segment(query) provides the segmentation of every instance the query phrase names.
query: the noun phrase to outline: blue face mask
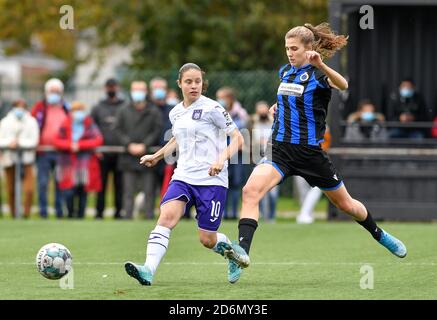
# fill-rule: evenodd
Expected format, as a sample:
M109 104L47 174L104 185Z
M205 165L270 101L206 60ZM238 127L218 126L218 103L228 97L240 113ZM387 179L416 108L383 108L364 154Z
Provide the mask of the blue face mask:
M180 101L176 98L169 98L166 100L166 104L170 106L174 106L178 104L179 102Z
M361 118L363 121L367 121L369 122L375 120L376 117L374 112L364 112L361 114Z
M83 122L83 120L84 120L86 116L86 112L81 110L77 110L79 111L75 111L72 113L73 121L76 122Z
M401 97L406 98L411 98L413 96L414 92L414 90L410 88L402 88L401 90L400 88L400 93Z
M217 102L222 106L225 108L226 108L226 104L225 100L221 99L218 99Z
M146 99L146 92L139 90L133 90L135 91L131 91L131 95L132 99L135 103L142 102Z
M21 108L14 108L14 110L13 111L16 117L21 120L23 117L25 113L25 110Z
M46 98L48 103L49 104L53 105L55 104L59 104L61 101L61 95L57 93L49 93Z
M167 93L166 90L165 90L161 88L158 88L153 90L153 98L156 100L164 100L165 98Z

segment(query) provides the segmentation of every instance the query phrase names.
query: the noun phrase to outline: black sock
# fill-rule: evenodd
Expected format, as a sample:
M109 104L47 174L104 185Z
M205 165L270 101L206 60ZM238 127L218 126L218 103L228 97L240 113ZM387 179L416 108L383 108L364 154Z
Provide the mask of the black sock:
M369 231L374 239L378 241L381 239L382 231L376 224L369 212L367 210L367 216L365 220L363 221L356 221L361 225L365 228L365 229Z
M239 245L245 250L248 255L249 253L251 244L254 233L257 228L258 224L256 220L248 218L243 218L239 220L238 230L239 228Z

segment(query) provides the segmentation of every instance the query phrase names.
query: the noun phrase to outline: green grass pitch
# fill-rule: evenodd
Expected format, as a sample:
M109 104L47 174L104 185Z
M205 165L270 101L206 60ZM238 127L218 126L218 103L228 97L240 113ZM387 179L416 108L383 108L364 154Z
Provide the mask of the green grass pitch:
M405 260L395 257L372 239L368 233L354 222L318 222L312 225L297 225L292 221L280 221L274 224L261 223L256 233L251 252L252 265L244 271L241 280L234 285L228 284L226 275L227 267L226 260L209 250L203 248L198 241L195 221L182 221L172 233L168 251L155 275L153 287L142 287L124 272L123 261L144 262L147 235L154 226L154 222L138 220L134 221L69 221L41 220L15 221L5 219L0 222L0 299L226 299L432 299L437 299L436 269L437 225L414 223L381 223L382 227L404 241L409 251ZM74 289L61 289L58 281L45 279L36 271L35 256L41 246L50 242L58 242L67 246L73 254L74 280ZM360 284L361 277L370 275L359 272L366 263L373 268L373 289L361 289ZM235 240L237 234L237 222L224 222L220 230Z

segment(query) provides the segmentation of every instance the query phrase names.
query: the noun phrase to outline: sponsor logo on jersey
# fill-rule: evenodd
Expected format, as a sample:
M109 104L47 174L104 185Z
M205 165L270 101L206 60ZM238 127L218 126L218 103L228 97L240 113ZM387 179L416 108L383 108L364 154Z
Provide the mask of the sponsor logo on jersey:
M304 86L299 84L289 83L281 83L278 89L278 95L294 96L301 97L304 91Z
M200 109L195 109L197 110L193 110L192 119L195 120L199 120L201 118L202 112L204 110Z

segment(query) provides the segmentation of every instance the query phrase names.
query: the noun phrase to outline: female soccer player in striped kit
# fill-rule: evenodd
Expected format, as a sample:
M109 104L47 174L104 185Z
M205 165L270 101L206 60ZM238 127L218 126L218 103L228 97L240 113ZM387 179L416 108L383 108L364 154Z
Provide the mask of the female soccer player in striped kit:
M402 258L406 256L407 250L403 243L377 226L371 215L363 204L350 196L342 180L326 154L320 147L325 130L325 122L332 89L345 90L348 86L347 81L337 72L326 65L321 58L331 58L335 52L347 44L347 37L334 34L326 22L316 26L308 24L290 29L285 36L285 48L289 62L279 70L280 85L277 94L277 103L272 107L275 111L275 119L272 129L272 141L267 151L265 160L255 168L243 189L242 209L239 224L239 244L248 254L254 233L258 224L259 211L258 206L259 202L268 191L289 176L298 175L306 179L310 185L319 187L334 205L349 215L370 232L373 238L395 255ZM234 252L231 245L223 243L223 247L228 250L226 254L243 268L248 266L248 255ZM236 271L239 275L241 270Z
M231 157L242 147L243 137L229 115L219 103L202 95L207 90L203 72L198 66L192 63L188 63L181 67L179 72L178 85L182 91L184 99L171 110L169 116L172 126L173 138L161 149L152 155L146 155L141 158L140 163L150 167L156 165L158 161L171 154L179 147L179 158L171 182L165 195L162 200L160 214L156 227L151 232L148 240L146 261L144 265L137 265L131 262L125 264L126 273L138 280L142 285L151 285L154 274L167 249L171 232L185 212L194 205L196 209L200 242L206 247L224 256L224 251L222 247L218 248L217 243L231 243L226 235L217 232L220 225L227 194L228 183L227 160ZM231 276L239 278L239 268L237 264L230 260L228 279L232 284L234 280ZM237 245L233 245L234 249L244 251ZM227 136L230 136L230 143L227 147Z

